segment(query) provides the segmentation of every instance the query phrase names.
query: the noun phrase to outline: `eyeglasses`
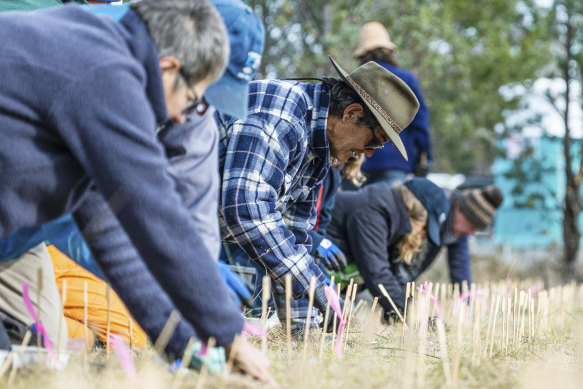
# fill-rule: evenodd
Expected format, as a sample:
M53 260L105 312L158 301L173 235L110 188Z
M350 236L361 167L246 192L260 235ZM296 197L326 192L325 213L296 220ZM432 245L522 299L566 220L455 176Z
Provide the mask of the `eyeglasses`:
M181 76L189 89L191 93L194 97L194 100L190 100L185 108L182 113L187 116L195 112L200 116L204 115L209 107L209 105L203 97L198 97L194 89L194 88L190 82L186 72L185 73L182 67L179 70L180 77Z
M367 127L369 128L372 134L372 141L364 147L365 149L372 150L382 149L384 148L384 144L380 142L376 136L374 129L375 128L371 126Z

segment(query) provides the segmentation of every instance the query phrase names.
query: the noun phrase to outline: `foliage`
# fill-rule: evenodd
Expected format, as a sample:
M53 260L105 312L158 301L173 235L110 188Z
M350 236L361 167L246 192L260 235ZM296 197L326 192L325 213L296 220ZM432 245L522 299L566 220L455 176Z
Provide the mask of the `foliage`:
M266 48L259 77L311 77L334 74L326 55L332 55L348 70L358 65L351 55L357 44L359 26L368 21L376 20L387 26L393 40L399 48L398 58L402 66L413 71L418 77L431 112L431 127L435 158L434 170L461 173L477 172L485 173L491 164L496 144L495 125L503 122L502 110L517 108L518 98L507 99L499 93L500 87L510 84L528 84L549 61L549 44L545 37L549 25L540 22L547 11L535 5L535 1L503 0L479 0L471 2L456 0L435 1L425 0L365 0L349 4L345 1L333 0L249 0L248 2L264 22L267 30Z

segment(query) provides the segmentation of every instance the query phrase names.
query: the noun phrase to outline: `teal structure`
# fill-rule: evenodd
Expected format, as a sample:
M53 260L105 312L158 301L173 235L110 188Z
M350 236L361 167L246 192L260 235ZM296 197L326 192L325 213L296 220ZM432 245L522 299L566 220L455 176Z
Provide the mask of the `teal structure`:
M496 158L492 168L495 184L501 188L504 195L504 203L495 215L493 243L507 245L513 248L546 248L562 245L562 211L565 192L565 159L563 153L563 138L544 136L536 138L525 138L514 136L501 142L501 150L504 155ZM581 140L573 140L571 150L573 157L573 170L577 171L580 159ZM579 224L583 228L583 219L580 215Z

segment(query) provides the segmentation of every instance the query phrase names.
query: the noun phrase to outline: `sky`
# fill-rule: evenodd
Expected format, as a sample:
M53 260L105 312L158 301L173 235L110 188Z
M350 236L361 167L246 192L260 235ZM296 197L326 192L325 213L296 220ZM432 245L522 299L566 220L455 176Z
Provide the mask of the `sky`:
M545 96L547 92L557 96L564 92L565 86L564 81L560 79L554 79L542 78L535 81L531 92L522 100L521 105L524 109L511 113L507 113L507 118L506 123L508 126L523 125L522 135L535 137L541 135L545 132L550 135L559 136L564 136L564 125L561 117ZM570 106L570 116L569 120L571 129L571 133L573 137L579 138L583 137L583 113L581 109L582 104L581 95L581 85L574 81L571 85L571 97L574 100ZM523 87L503 87L500 92L509 97L524 91ZM540 126L531 125L525 124L529 118L533 118L537 114L541 116L541 122ZM564 108L564 99L558 99L559 108Z

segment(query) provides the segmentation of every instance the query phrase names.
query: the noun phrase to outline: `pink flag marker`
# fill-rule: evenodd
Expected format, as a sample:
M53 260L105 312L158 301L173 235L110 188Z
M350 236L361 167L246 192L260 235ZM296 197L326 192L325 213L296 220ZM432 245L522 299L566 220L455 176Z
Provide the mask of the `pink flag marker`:
M38 333L42 336L44 345L53 361L55 369L59 369L60 368L58 360L54 352L53 346L50 340L47 332L44 326L40 321L36 311L32 302L29 295L28 288L28 284L23 281L22 286L22 291L24 304L27 310L35 322L35 327Z
M335 352L341 360L343 357L341 346L341 336L343 328L346 324L346 320L342 320L342 312L338 296L334 290L334 289L329 286L324 287L326 297L330 303L330 306L336 314L340 322L338 330L338 336L335 345Z
M248 322L245 322L241 334L245 337L253 336L262 338L266 338L268 335L268 331L262 329Z
M442 312L440 307L438 303L438 299L437 296L433 295L429 295L430 300L434 303L435 309L435 311L439 318L443 320ZM419 287L416 288L418 291L426 295L428 295L429 289L428 283L426 280L424 283L423 290ZM429 310L429 307L426 309Z
M486 312L490 312L490 308L489 307L484 301L482 297L485 293L486 292L482 289L479 289L475 290L469 290L461 294L459 298L459 302L455 305L454 309L454 313L456 313L458 309L459 305L459 303L468 298L472 297L479 302L485 310Z
M110 341L111 345L115 352L121 366L125 372L132 384L140 386L142 385L142 383L138 376L134 361L132 356L131 351L121 336L113 334L110 337Z

